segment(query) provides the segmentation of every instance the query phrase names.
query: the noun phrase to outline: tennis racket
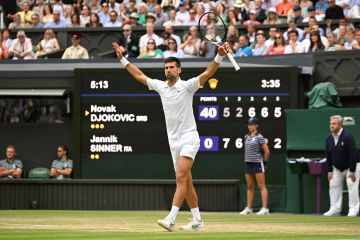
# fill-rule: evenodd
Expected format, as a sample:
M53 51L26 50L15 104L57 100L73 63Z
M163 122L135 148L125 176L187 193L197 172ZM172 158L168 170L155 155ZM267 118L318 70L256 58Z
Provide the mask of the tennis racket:
M202 15L199 20L198 25L199 30L202 36L210 42L214 44L219 47L225 42L226 34L226 30L227 32L226 26L222 18L214 12L209 11ZM233 53L228 52L227 55L229 59L234 67L237 72L240 68L234 58L232 54Z

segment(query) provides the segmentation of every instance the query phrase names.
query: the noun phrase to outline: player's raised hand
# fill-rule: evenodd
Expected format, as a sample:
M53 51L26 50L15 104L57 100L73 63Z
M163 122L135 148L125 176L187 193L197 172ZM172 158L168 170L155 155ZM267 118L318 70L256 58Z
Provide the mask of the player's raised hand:
M222 46L218 47L218 52L220 56L224 56L228 53L229 49L229 45L228 42L225 42Z
M121 59L123 56L121 49L121 47L115 42L113 42L112 45L113 48L116 52L118 59Z

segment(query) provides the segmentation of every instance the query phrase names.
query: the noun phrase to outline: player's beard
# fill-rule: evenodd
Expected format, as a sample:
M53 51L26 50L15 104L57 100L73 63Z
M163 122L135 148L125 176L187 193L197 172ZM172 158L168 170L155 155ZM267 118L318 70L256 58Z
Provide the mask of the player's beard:
M179 77L175 75L174 75L170 73L171 74L166 74L166 78L170 81L174 81Z

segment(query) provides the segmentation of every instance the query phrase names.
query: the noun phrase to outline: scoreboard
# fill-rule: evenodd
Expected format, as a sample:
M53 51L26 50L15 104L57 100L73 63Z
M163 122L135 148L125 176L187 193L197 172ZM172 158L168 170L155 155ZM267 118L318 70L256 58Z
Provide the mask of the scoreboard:
M159 95L141 84L134 79L123 69L99 70L82 71L77 74L80 85L80 111L81 115L79 123L81 172L82 178L173 178L173 169L166 131L164 115ZM194 167L199 176L203 178L240 178L240 166L243 161L244 137L247 132L247 120L252 117L260 118L260 131L267 140L271 153L272 159L278 160L286 157L286 133L284 109L299 107L298 81L299 69L286 67L260 68L243 68L236 73L231 69L221 69L201 88L195 94L193 100L194 113L200 137L200 149ZM187 68L182 71L181 78L185 80L200 74L202 69ZM151 78L164 79L163 68L156 69L145 69L146 74ZM273 164L277 167L284 164Z

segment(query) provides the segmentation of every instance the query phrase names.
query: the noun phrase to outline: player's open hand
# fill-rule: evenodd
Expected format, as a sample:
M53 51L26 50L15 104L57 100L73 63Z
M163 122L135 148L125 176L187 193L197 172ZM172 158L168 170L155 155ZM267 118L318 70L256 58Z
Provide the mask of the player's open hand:
M229 45L228 42L225 42L223 45L218 48L218 52L220 56L224 56L228 53L229 49Z
M115 42L113 42L112 45L113 48L116 52L118 59L121 59L123 56L121 49L121 47Z

